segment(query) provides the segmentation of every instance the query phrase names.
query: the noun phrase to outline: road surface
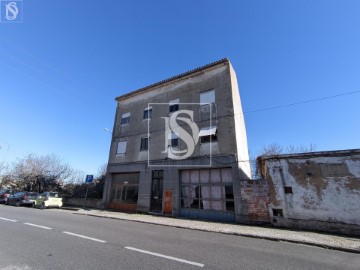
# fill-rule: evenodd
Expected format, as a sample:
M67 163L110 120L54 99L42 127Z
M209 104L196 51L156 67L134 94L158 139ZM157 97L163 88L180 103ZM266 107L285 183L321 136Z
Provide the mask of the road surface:
M168 227L118 220L72 214L64 210L60 211L53 209L42 210L25 207L17 207L0 205L0 269L8 270L17 269L88 269L199 269L328 269L360 269L360 254L350 253L297 244L257 239Z

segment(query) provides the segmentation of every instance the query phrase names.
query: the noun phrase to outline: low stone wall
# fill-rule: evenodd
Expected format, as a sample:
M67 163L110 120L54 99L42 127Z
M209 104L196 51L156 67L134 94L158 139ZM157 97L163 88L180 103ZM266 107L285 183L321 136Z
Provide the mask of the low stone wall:
M74 206L84 207L85 201L85 199L83 198L65 198L65 205ZM102 207L102 199L87 199L86 202L86 207L93 208L101 209Z

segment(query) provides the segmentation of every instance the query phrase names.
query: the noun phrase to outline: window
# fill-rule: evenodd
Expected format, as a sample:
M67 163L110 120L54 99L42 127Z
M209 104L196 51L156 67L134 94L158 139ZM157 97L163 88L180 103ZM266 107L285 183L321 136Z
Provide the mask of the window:
M129 123L130 119L130 113L126 113L122 115L121 121L121 125L124 125Z
M200 103L204 105L209 104L215 103L215 90L213 90L215 89L203 92L200 93Z
M141 140L140 151L144 151L148 150L148 137L144 138L141 138Z
M200 141L202 144L207 143L209 143L217 141L217 136L215 133L214 135L208 136L202 136Z
M169 102L169 112L171 113L179 110L179 99L175 99L177 100L173 100Z
M138 186L134 186L124 185L122 188L121 196L120 201L122 202L135 204L137 203L138 195Z
M180 177L181 203L181 208L186 208L203 210L224 211L234 212L235 210L234 198L232 182L232 175L231 168L222 168L220 169L185 170L182 171Z
M212 142L217 141L217 136L216 131L217 133L217 127L215 126L211 126L213 127L202 128L199 133L199 135L201 143L208 143Z
M143 119L148 119L152 118L152 107L149 107L145 108L145 109L143 113Z
M283 217L283 210L281 209L274 209L273 207L272 211L273 209L273 216L282 217Z
M170 144L172 148L178 148L179 146L179 140L178 136L174 133L170 133L168 134L169 146Z
M217 109L215 101L215 89L203 92L200 93L200 104L201 102L200 111L200 117L201 121L203 121L216 118L217 116Z
M118 145L116 154L119 155L124 155L126 152L127 141L120 141L122 142L118 142Z
M171 141L171 146L175 148L178 148L179 146L179 139L177 138L172 138Z
M129 173L127 174L114 174L113 176L111 188L111 194L110 201L113 203L118 203L137 204L138 197L139 181L139 174L137 173Z

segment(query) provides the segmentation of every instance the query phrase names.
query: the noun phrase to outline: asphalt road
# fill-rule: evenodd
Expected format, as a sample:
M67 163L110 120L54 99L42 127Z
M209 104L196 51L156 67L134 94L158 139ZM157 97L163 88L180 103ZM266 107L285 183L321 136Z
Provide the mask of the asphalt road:
M118 269L258 269L360 269L360 255L356 254L296 244L249 238L160 226L156 225L71 214L70 212L49 209L43 210L29 208L0 205L0 269L12 270L21 269Z

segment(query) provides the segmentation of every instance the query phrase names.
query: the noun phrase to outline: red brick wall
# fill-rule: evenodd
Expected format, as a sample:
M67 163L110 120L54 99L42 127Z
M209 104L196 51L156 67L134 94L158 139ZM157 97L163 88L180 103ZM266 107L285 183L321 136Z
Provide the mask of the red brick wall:
M269 213L268 206L270 202L269 188L267 180L245 180L241 182L241 198L247 202L248 210L248 217L250 223L270 223L270 217Z
M109 209L113 209L118 210L124 212L128 212L133 213L131 212L136 212L137 208L137 204L118 203L117 203L109 203L108 207Z

